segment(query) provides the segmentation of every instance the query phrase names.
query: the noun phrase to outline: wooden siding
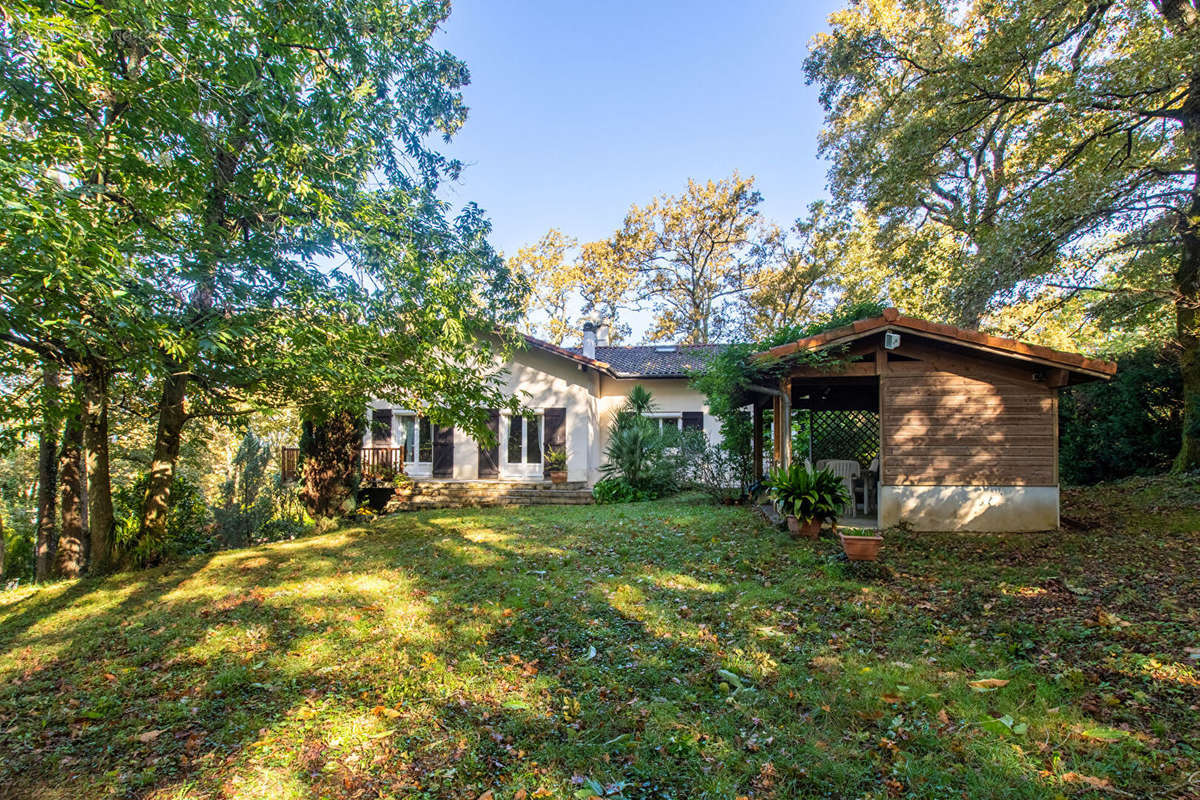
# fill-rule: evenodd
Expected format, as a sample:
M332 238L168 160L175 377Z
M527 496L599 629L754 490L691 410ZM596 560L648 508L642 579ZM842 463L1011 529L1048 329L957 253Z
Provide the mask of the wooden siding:
M910 362L888 364L883 380L883 483L887 485L1048 486L1057 485L1056 394L1051 387L1028 380L1020 380L1002 370L989 370L978 362L951 371L928 363Z

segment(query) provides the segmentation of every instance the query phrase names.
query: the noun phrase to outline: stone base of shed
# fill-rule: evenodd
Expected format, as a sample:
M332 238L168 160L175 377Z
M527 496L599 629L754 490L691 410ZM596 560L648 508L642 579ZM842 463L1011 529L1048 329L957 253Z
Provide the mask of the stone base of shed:
M1052 530L1059 528L1059 490L1057 486L881 486L879 490L879 522L881 529L904 523L918 531L1020 532Z

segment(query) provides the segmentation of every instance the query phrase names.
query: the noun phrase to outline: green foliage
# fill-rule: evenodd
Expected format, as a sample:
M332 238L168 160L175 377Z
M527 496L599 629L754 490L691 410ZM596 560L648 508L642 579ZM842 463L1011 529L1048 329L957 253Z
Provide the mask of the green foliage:
M9 508L7 515L4 508L0 506L0 514L4 514L2 531L0 535L4 537L3 558L3 573L4 581L0 583L0 588L11 581L32 581L35 576L35 551L36 515L32 510L19 507Z
M1138 474L1148 474L1167 470L1178 449L1183 419L1182 387L1178 358L1174 352L1157 347L1148 347L1118 358L1118 370L1112 381L1089 383L1065 390L1060 394L1059 417L1060 442L1059 459L1061 480L1067 484L1090 484Z
M843 479L827 470L812 470L800 462L795 462L790 465L773 469L764 484L779 507L781 513L793 515L803 521L820 520L836 521L837 516L851 501Z
M545 465L548 470L553 471L562 471L567 469L567 454L565 449L557 448L548 448L545 455Z
M1090 285L1143 259L1154 262L1152 281L1139 286L1117 279L1118 290L1142 291L1139 306L1168 300L1157 285L1178 254L1183 227L1175 222L1189 205L1196 167L1188 148L1196 121L1186 113L1200 29L1192 4L1139 2L1069 3L1047 0L970 4L942 0L856 0L832 18L831 32L818 36L806 66L809 80L819 85L827 115L820 148L832 160L831 189L838 205L861 204L878 223L892 273L917 277L907 287L917 301L930 294L946 319L974 325L987 310L1019 299L1056 276L1071 275L1064 283Z
M141 472L135 482L118 487L113 493L116 528L114 540L117 563L135 567L153 566L173 558L189 556L217 549L218 543L213 534L208 507L198 486L183 476L177 474L172 481L166 535L161 538L140 536L140 520L141 504L149 478Z
M751 479L751 464L744 451L738 451L720 444L713 444L703 441L689 449L688 465L686 474L689 486L702 492L718 503L730 502L744 496Z
M605 449L606 463L599 468L606 478L617 479L640 497L653 498L661 497L678 489L684 461L683 439L676 430L661 428L657 420L648 416L656 410L651 392L639 385L633 388L624 405L615 415L609 431L609 438Z
M604 504L640 502L655 499L655 495L649 490L633 486L623 476L610 476L597 481L593 488L593 495L597 503Z
M309 514L315 518L345 516L355 511L355 495L361 480L358 464L358 453L367 424L365 415L357 409L329 406L311 408L303 422L300 443L301 496Z
M721 421L722 446L744 462L747 474L752 474L752 417L745 407L749 402L747 387L753 384L772 386L780 366L778 362L752 360L751 356L756 353L864 319L880 316L886 306L877 301L858 301L836 309L821 321L783 326L761 342L728 344L706 362L704 369L690 375L690 386L705 395L709 412ZM831 363L836 356L825 353L802 353L790 358L789 363ZM807 436L806 430L795 431L796 436Z
M269 473L271 449L269 443L251 431L247 431L232 462L229 476L221 488L219 501L213 510L218 535L227 546L239 546L295 538L311 524L296 487L282 484L282 475Z

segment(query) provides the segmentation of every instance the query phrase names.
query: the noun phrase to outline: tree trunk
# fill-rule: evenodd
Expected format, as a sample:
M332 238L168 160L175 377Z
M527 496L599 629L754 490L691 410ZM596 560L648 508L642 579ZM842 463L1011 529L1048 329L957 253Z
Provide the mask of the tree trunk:
M353 511L352 498L357 484L358 462L358 451L361 446L364 429L364 416L348 411L337 411L316 419L304 420L301 445L303 461L301 472L303 484L301 496L310 514L316 518L341 516Z
M187 418L184 403L188 377L173 371L165 380L159 407L159 420L146 492L143 499L140 526L140 537L144 540L162 541L166 538L170 500L170 493L180 448L182 430Z
M1197 313L1200 302L1200 235L1196 225L1185 222L1182 251L1175 279L1177 291L1176 310L1177 335L1179 340L1184 412L1181 448L1174 465L1176 471L1188 471L1200 468L1200 321ZM1191 216L1193 220L1200 219L1200 194L1194 194Z
M1200 320L1197 315L1200 310L1200 61L1197 62L1189 82L1189 90L1180 110L1183 139L1189 148L1193 171L1189 209L1180 219L1181 249L1179 265L1175 273L1177 337L1181 348L1180 355L1184 411L1181 448L1174 465L1175 471L1188 471L1200 468ZM1184 4L1173 3L1164 6L1164 12L1172 23L1190 28L1196 24L1196 14Z
M39 435L37 521L35 544L35 579L41 582L49 578L54 555L56 518L58 411L58 395L60 388L60 378L57 366L47 361L42 367L42 427Z
M103 365L89 364L81 368L83 383L82 395L83 407L83 458L86 471L90 536L90 572L101 574L111 571L113 564L113 547L114 517L109 467L108 415L108 373Z
M60 577L75 578L81 575L86 565L83 507L84 503L81 456L82 424L77 412L68 416L64 427L62 447L59 458L59 467L61 519L61 527L55 563L55 574Z

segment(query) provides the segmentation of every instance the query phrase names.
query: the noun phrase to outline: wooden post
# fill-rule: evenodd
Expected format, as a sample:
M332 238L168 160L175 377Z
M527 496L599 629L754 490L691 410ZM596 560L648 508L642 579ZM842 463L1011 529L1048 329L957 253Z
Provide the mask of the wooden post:
M773 445L772 458L773 466L777 467L782 464L781 426L782 408L782 398L778 396L773 396L773 420L772 424L773 440Z
M782 423L780 427L781 431L781 465L791 465L792 457L792 430L791 399L791 378L781 380L780 388L784 395L780 400Z
M753 468L752 477L754 482L763 478L763 412L762 406L756 401L753 406L752 416L753 420L753 437L752 448Z

